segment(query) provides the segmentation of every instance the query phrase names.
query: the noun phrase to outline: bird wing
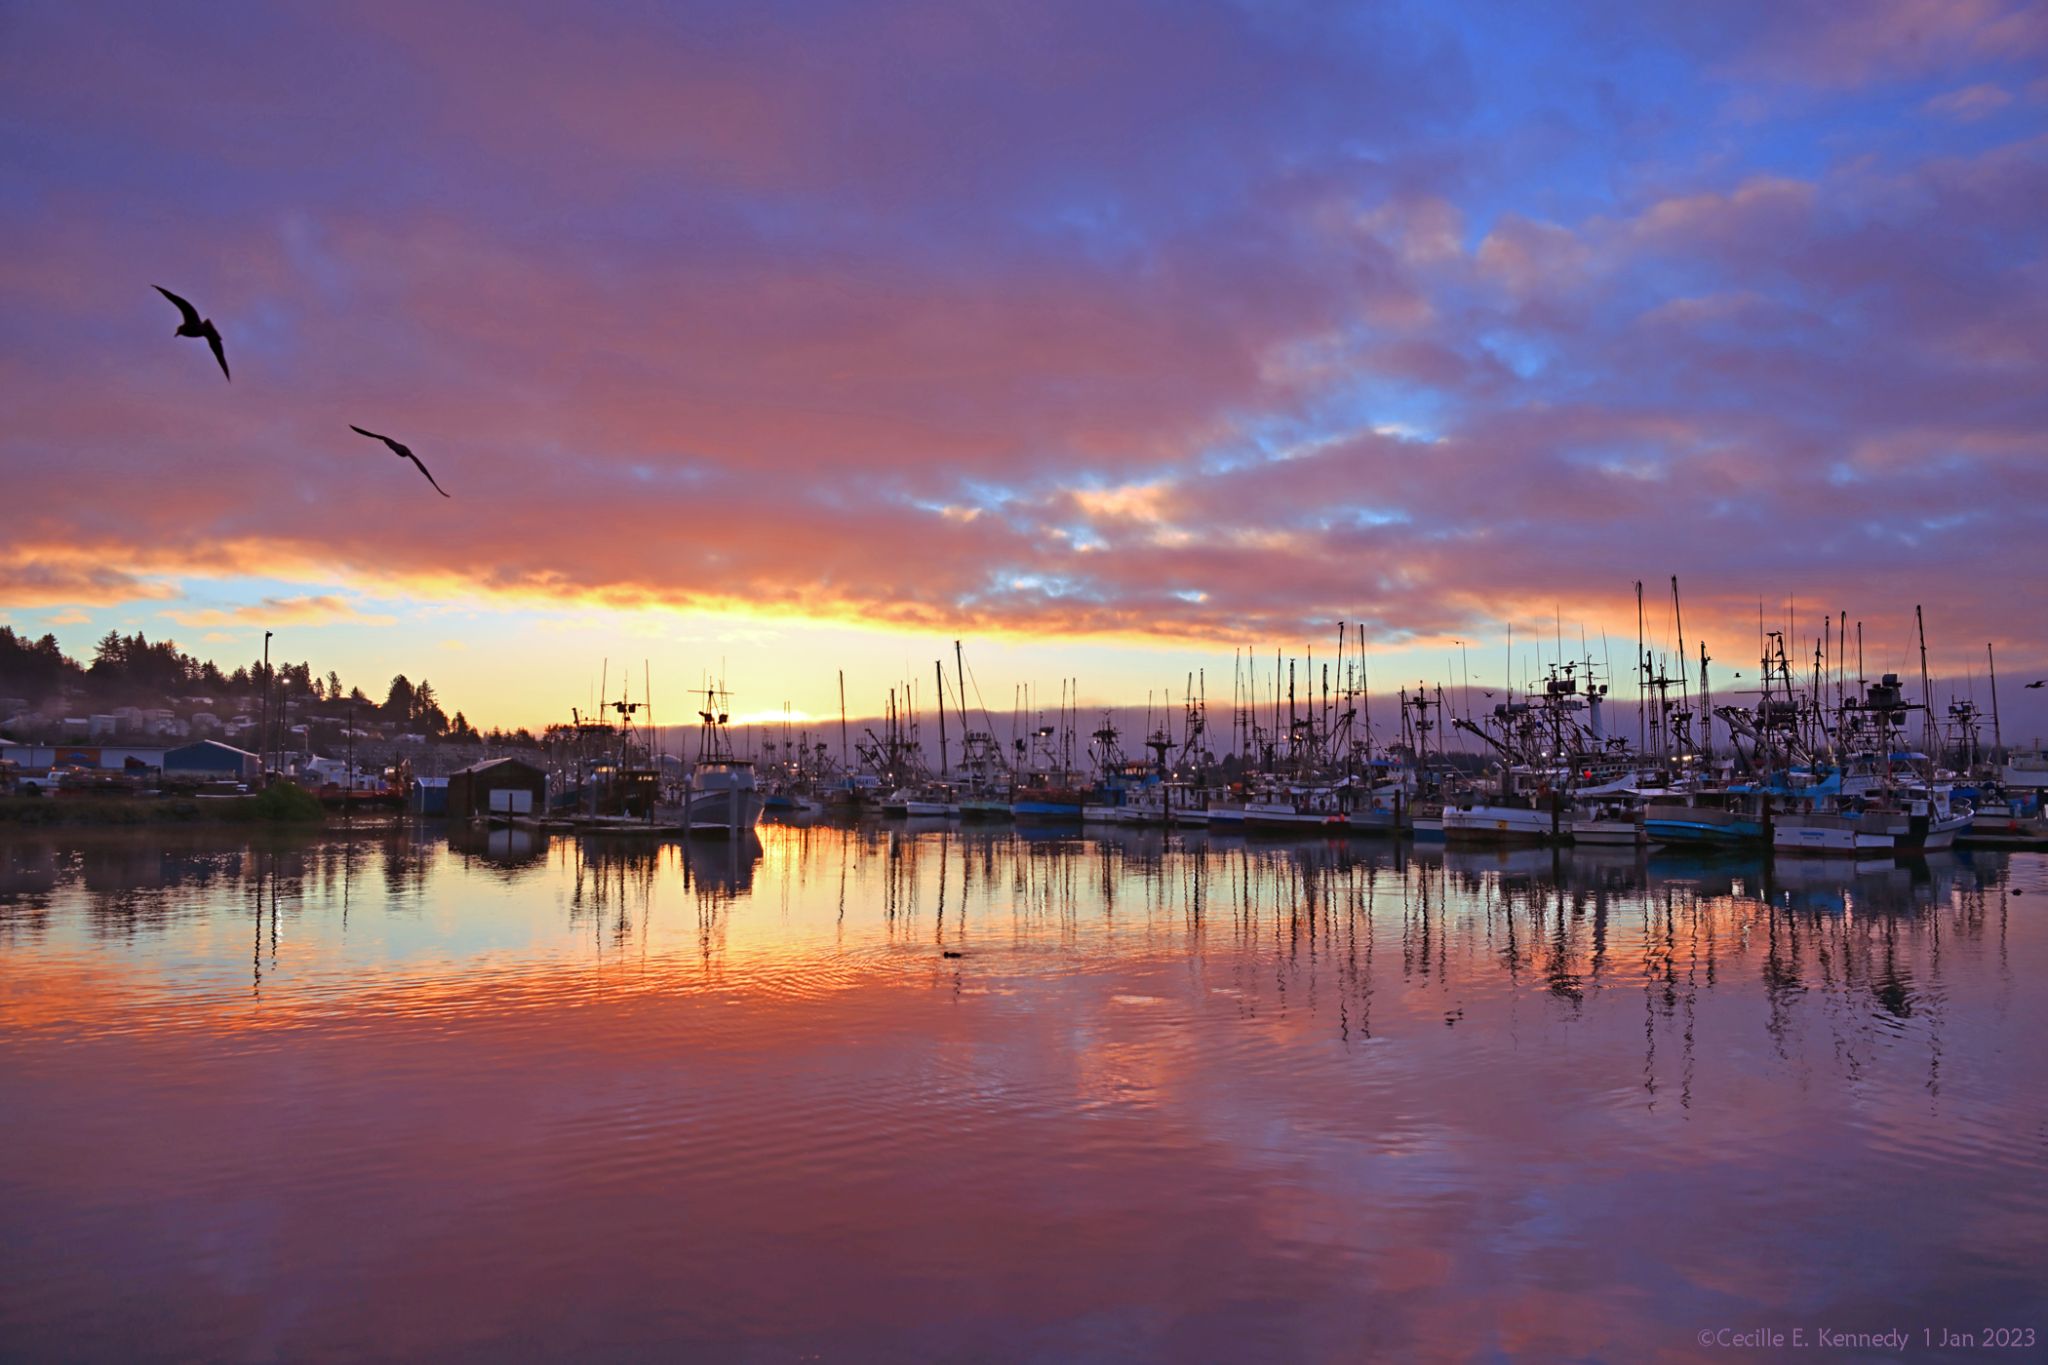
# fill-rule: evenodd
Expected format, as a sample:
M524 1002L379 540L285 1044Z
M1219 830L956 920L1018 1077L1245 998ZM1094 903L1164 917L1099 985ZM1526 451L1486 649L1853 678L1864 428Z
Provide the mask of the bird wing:
M152 286L180 310L184 325L196 327L201 326L201 319L195 308L185 299L160 286Z
M203 329L211 349L223 372L225 378L231 380L228 364L225 359L222 340L217 330L209 322Z
M441 487L418 457L408 450L401 451L420 471L427 479L430 484L444 497L451 497Z
M390 438L355 425L350 423L350 429L368 438L375 439L390 445L395 445Z

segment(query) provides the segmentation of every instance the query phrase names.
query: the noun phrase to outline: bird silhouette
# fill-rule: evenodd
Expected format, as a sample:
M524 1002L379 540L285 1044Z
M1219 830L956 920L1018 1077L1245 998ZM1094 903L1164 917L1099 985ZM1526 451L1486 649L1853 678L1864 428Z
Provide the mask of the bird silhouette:
M438 493L445 497L451 497L440 486L427 468L408 446L390 437L350 424L352 430L366 437L381 441L400 457L411 461Z
M189 301L160 286L152 286L178 308L182 321L173 335L198 339L203 338L208 342L225 378L231 380L220 334L210 319L203 319Z
M2039 689L2048 686L2048 679L2032 681L2024 686L2029 689Z

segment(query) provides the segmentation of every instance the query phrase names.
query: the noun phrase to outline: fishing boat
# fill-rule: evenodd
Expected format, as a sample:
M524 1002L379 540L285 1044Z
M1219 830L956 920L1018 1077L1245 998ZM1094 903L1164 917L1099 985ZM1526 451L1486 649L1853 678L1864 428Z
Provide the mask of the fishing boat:
M1553 808L1549 803L1517 802L1508 797L1485 800L1470 796L1459 803L1444 805L1441 816L1444 839L1453 843L1539 843L1560 841L1570 831L1562 803Z
M1959 832L1973 825L1974 811L1965 803L1953 801L1949 784L1937 782L1880 791L1869 795L1838 795L1795 799L1795 808L1774 815L1772 846L1778 852L1841 854L1919 853L1952 847Z
M1011 818L1011 799L1007 795L992 791L983 791L978 793L963 793L958 801L956 812L962 819L974 821L985 821Z
M1762 792L1747 786L1715 787L1677 789L1645 797L1643 825L1646 839L1651 843L1722 848L1760 846L1766 842Z
M909 817L945 817L959 815L960 808L950 788L943 784L930 782L904 794L902 813Z
M631 701L623 690L618 700L605 703L605 709L615 714L616 723L588 718L572 708L573 726L563 733L573 735L573 754L568 758L574 778L551 805L549 824L591 834L665 837L682 831L680 818L662 802L662 769L653 751L651 728L635 724L648 703Z
M1072 774L1056 772L1029 772L1012 790L1010 808L1013 818L1021 822L1078 822L1082 820L1084 807L1088 802L1090 789L1075 781Z
M1542 691L1498 704L1481 722L1454 716L1452 726L1475 735L1497 754L1498 765L1492 794L1468 793L1444 802L1441 816L1444 839L1451 843L1561 843L1571 841L1576 800L1617 796L1641 781L1636 758L1623 740L1608 735L1604 724L1608 685L1595 682L1590 661L1582 679L1577 661L1553 664Z
M1619 793L1576 804L1568 824L1573 844L1641 847L1649 842L1645 825L1643 804L1639 798L1627 793Z
M1119 731L1106 715L1103 724L1092 736L1091 751L1097 763L1098 780L1082 804L1082 820L1093 823L1146 823L1145 812L1130 804L1139 792L1159 782L1159 774L1154 764L1144 760L1126 759L1118 744Z
M1347 827L1345 813L1334 787L1274 783L1248 797L1243 806L1242 824L1249 830L1271 833L1344 833Z
M1973 816L1968 828L1957 832L1956 844L1972 847L2048 848L2048 814L2039 798L2003 792L1981 797L1973 806Z
M2035 848L2048 846L2048 749L2010 753L1999 771L1998 780L1982 789L1972 804L1974 813L1970 826L1957 834L1957 843L1966 846Z
M698 753L686 788L681 823L691 835L731 837L753 833L758 823L762 808L753 762L735 757L728 737L727 697L721 690L707 687L701 719Z

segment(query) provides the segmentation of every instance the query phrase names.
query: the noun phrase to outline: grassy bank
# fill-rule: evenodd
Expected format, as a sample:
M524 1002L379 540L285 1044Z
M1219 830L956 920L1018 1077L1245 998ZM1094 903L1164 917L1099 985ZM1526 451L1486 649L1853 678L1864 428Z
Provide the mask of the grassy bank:
M319 825L326 815L317 797L285 782L256 795L221 797L0 797L0 826L122 826L216 822Z

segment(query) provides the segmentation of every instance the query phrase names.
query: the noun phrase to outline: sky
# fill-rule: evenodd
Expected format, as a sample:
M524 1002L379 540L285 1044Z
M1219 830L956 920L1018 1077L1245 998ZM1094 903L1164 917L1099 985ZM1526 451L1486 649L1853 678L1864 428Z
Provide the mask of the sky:
M1006 710L1020 685L1132 705L1199 670L1226 696L1236 650L1333 653L1340 622L1362 625L1378 677L1527 681L1555 651L1595 657L1627 694L1641 580L1652 647L1675 647L1670 578L1680 578L1688 651L1706 639L1722 679L1754 678L1759 616L1804 660L1824 615L1864 622L1868 670L1918 671L1913 606L1925 605L1934 671L1981 690L1987 643L1996 646L2003 702L2024 725L2048 650L2048 8L2005 0L1526 4L764 2L751 4L9 5L0 10L1 621L84 653L109 629L170 638L204 658L308 660L375 694L403 671L483 725L545 724L629 673L663 699L722 676L737 714L836 715L839 672L859 713L963 642L980 699ZM184 294L221 328L235 379L225 381L152 284ZM351 423L408 441L449 499Z

